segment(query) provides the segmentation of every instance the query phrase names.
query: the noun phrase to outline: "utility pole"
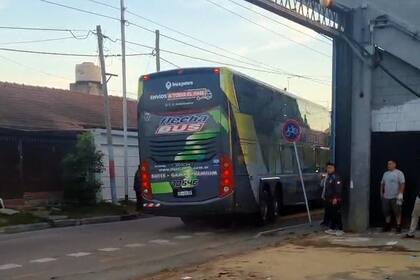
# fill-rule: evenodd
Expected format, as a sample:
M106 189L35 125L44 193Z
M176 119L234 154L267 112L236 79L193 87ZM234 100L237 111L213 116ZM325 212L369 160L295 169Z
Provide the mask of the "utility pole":
M111 119L109 111L109 105L107 85L108 80L107 79L105 65L105 60L103 50L103 37L100 24L96 28L97 33L99 54L101 70L102 82L102 90L104 102L104 108L105 122L107 134L107 144L109 164L109 172L111 193L112 203L117 204L116 184L115 179L115 170L114 157L112 136L111 123Z
M123 124L124 158L124 183L125 201L128 202L128 155L127 134L127 113L128 115L127 108L127 104L126 81L126 62L125 29L125 23L126 25L125 16L125 9L124 0L120 0L121 12L121 38L122 60L122 79L123 101Z
M156 72L160 72L160 32L161 31L157 30L155 32L156 37L155 42L155 47L156 65Z

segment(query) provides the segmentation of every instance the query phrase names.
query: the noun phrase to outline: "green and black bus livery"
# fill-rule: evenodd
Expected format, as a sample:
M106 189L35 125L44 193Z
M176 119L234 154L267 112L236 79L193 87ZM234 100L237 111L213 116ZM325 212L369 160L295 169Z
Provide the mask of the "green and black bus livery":
M202 218L217 215L246 214L256 214L263 222L274 218L282 205L302 203L303 199L298 177L297 165L293 154L292 145L284 141L281 135L281 127L287 119L296 119L302 125L304 133L298 148L302 162L309 200L319 199L321 194L318 170L329 158L328 140L330 119L328 111L323 107L299 98L226 68L195 68L168 71L142 76L139 82L139 101L138 110L140 161L140 182L145 212L159 215L181 217L185 219L197 217Z

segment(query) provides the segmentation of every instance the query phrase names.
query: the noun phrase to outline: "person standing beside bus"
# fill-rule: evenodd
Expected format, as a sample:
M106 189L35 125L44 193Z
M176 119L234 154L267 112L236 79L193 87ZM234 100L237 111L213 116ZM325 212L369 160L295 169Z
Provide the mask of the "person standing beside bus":
M325 183L325 200L327 204L326 209L328 217L330 220L330 229L325 231L328 234L333 234L338 236L343 234L342 228L341 213L342 191L342 182L340 178L336 172L336 168L334 163L327 163L327 177Z
M388 171L384 172L380 188L380 193L382 201L382 205L383 213L385 217L385 224L383 228L383 232L387 232L391 230L391 218L393 213L396 220L396 233L401 233L401 223L402 209L403 195L405 187L405 177L402 171L397 169L397 164L395 160L389 160L387 164Z
M136 210L138 211L142 209L142 197L140 187L140 180L139 175L140 165L139 165L136 171L134 176L133 189L135 191L136 195Z

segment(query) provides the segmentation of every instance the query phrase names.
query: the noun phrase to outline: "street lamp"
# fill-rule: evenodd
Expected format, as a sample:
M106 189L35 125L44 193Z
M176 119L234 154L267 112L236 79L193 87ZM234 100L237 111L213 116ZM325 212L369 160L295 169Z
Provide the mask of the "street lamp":
M325 7L330 8L331 8L334 3L334 0L320 0L320 4Z

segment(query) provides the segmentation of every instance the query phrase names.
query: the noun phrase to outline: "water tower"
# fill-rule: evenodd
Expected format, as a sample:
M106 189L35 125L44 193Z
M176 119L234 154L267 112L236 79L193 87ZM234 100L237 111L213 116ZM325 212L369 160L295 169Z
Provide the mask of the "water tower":
M100 67L91 62L85 62L76 65L75 72L75 83L70 83L70 90L72 91L85 93L95 95L101 95L101 78Z

